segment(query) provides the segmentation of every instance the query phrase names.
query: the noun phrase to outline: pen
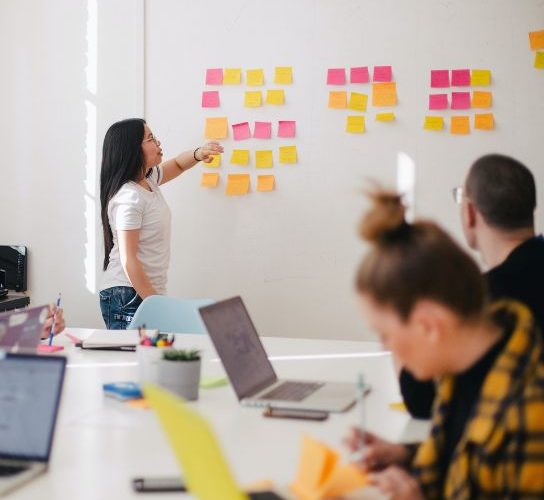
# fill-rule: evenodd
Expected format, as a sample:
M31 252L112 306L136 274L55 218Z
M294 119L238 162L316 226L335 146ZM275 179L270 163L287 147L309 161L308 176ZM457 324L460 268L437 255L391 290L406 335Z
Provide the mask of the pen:
M365 438L366 418L365 406L364 401L365 397L366 387L363 374L360 372L358 375L356 387L356 396L358 405L359 415L359 425L361 433L362 438L359 449L353 453L351 457L352 461L358 461L362 460L364 453L365 444L364 443Z
M50 331L48 345L51 346L54 334L54 330L55 318L56 311L53 315L52 322ZM57 310L60 306L61 302L61 296L60 291L56 302L56 306Z

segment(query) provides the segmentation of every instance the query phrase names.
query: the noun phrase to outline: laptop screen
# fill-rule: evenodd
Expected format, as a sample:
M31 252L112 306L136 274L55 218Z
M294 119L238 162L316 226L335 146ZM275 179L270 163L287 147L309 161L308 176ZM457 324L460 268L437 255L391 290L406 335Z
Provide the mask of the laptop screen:
M64 357L45 356L0 353L0 458L18 459L38 461L48 461L58 411L66 361Z
M13 350L14 348L25 349L35 349L39 343L41 335L48 313L49 307L48 305L8 312L0 315L0 348L7 350Z
M250 396L277 381L277 377L262 344L247 310L240 297L235 297L199 309L204 323L236 393L239 399Z

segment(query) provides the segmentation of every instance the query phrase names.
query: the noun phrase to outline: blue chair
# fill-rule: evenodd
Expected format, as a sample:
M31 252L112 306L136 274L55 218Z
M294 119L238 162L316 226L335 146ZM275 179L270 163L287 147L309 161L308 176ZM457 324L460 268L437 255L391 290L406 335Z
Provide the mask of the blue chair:
M175 333L191 333L206 334L207 331L200 317L198 308L212 304L216 301L209 299L181 299L167 296L153 295L143 300L136 312L128 328L135 329L144 325L150 329L158 329L162 332Z

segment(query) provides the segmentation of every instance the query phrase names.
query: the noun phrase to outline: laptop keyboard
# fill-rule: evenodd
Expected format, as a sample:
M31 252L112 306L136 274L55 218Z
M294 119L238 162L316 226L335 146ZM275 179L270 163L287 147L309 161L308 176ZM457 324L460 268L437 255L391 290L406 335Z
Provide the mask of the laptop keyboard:
M27 467L4 465L0 464L0 477L2 477L11 476L19 473L27 469L25 468Z
M259 399L281 400L288 401L301 401L324 385L323 383L293 382L285 382L259 397Z

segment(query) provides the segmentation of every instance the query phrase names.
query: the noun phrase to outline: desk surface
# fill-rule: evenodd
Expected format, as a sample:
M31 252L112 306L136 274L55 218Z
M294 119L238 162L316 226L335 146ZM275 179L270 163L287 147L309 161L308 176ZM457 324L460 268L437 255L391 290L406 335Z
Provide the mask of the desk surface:
M134 409L103 396L102 384L107 382L137 380L136 353L126 352L80 350L72 346L63 334L55 341L66 346L64 352L68 359L68 368L49 472L10 495L14 500L79 499L105 500L110 499L145 498L131 490L132 477L177 475L179 470L172 453L151 410ZM313 422L263 418L260 410L240 407L231 386L200 391L200 400L191 404L210 420L219 438L223 449L240 484L249 484L266 478L279 485L287 485L294 477L298 461L301 435L307 433L339 449L347 429L358 422L355 409L343 414L333 415L325 422ZM372 387L367 406L367 429L391 440L408 442L422 439L428 431L428 422L411 420L408 415L389 408L390 403L399 401L398 387L390 355L382 351L378 343L278 338L262 338L279 377L339 381L355 381L360 370ZM181 334L176 336L176 346L189 348L194 347L203 350L202 377L223 375L224 371L207 336ZM188 497L186 494L145 494L148 500ZM68 329L70 333L84 338L90 330Z

